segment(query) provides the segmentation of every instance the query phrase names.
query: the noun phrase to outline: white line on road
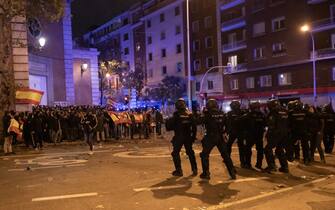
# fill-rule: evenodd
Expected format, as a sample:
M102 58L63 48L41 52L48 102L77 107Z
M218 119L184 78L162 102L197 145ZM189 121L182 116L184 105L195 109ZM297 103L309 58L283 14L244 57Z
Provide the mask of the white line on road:
M72 198L89 197L96 196L99 194L96 192L92 193L85 193L77 194L63 195L57 196L43 197L33 198L32 201L33 202L43 201L54 200L67 199Z
M66 165L62 166L64 165L53 166L37 167L29 167L29 169L25 168L12 169L8 169L9 172L21 171L32 170L30 171L45 169L50 169L57 168L68 167L66 168L71 167L76 167L85 166L85 164L78 164L74 165Z
M217 183L238 183L245 182L254 181L263 180L270 179L270 177L258 177L256 178L251 178L239 179L233 180L221 181L217 181Z
M330 175L330 176L314 180L310 182L305 183L290 187L285 188L270 192L258 195L243 199L235 201L228 203L221 203L221 204L208 207L206 210L215 210L229 207L253 201L267 197L277 194L293 190L295 188L301 187L305 187L309 185L309 184L313 184L321 182L333 177L333 175Z
M175 189L187 187L191 187L191 184L187 184L189 185L179 185L163 186L156 187L140 188L134 188L133 190L136 192L148 191L157 190Z

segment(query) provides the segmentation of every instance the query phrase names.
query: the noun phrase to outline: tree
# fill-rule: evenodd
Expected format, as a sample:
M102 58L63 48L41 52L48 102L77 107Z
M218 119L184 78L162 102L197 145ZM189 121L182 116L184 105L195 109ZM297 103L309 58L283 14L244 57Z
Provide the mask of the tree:
M11 39L11 21L16 17L38 17L44 19L48 21L56 21L63 17L65 5L65 0L0 0L0 92L0 109L1 111L15 108L14 107L15 97L15 88L13 66L12 40ZM26 43L18 43L22 45L26 45Z
M158 85L157 87L150 90L149 93L152 99L156 101L160 101L163 104L173 104L177 99L182 97L185 92L186 88L185 87L185 83L180 77L172 76L166 76Z

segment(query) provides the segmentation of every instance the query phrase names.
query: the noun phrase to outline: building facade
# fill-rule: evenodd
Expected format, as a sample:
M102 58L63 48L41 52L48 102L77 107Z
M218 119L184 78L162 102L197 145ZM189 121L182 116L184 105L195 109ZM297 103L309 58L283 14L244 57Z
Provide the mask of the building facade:
M242 0L227 0L221 2L219 8L221 12L222 50L222 62L231 64L232 68L226 70L224 76L224 94L217 96L222 100L228 102L233 99L240 100L246 104L251 100L257 100L264 101L271 97L278 98L283 102L293 99L300 99L305 103L313 104L313 57L311 36L315 41L315 49L317 96L317 104L328 103L335 94L333 75L335 63L334 49L334 1L318 1L314 0L304 1L273 0L269 1L261 0L246 1ZM300 29L303 24L309 24L312 32L303 33Z

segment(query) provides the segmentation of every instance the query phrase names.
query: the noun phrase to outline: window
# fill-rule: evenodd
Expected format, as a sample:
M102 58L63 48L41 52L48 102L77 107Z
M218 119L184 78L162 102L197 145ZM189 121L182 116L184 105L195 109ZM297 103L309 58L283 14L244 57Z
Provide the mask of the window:
M192 32L197 33L195 32L199 32L199 21L195 21L193 22L192 23Z
M195 59L197 60L194 60L193 65L193 70L196 71L200 70L201 68L201 63L199 59Z
M272 22L272 30L273 32L278 31L285 29L285 17L278 17L280 18L273 19Z
M168 67L164 66L162 68L162 73L163 75L167 74L167 68Z
M249 77L247 78L246 79L246 88L249 89L255 88L255 81L254 77Z
M123 35L123 40L125 41L129 40L129 36L127 32L126 34Z
M148 44L152 44L152 36L148 36L147 40Z
M182 52L182 49L181 44L177 44L176 47L176 53L178 54Z
M148 77L151 78L153 77L153 69L149 69L148 72Z
M208 90L210 90L214 89L214 82L212 80L208 80L207 82L208 88Z
M166 49L162 49L161 52L161 57L166 57Z
M291 73L282 73L278 75L278 84L281 86L287 85L291 85L292 84L292 80Z
M230 79L230 84L231 90L238 90L239 88L238 79L232 79L231 81Z
M151 20L147 20L147 28L151 28Z
M272 46L273 55L275 56L279 56L284 54L286 53L286 49L285 44L284 42L279 42L281 43L274 43Z
M259 48L255 48L254 51L254 56L253 54L254 60L264 59L262 58L266 57L264 55L265 47L261 47Z
M335 49L335 34L332 34L331 37L332 48ZM334 9L335 11L335 7L334 5ZM335 14L334 13L334 15L335 15Z
M332 78L334 82L335 80L335 67L333 67L332 70Z
M201 86L200 82L196 82L196 91L198 91L199 93L200 89L200 84Z
M207 16L206 18L205 16L204 23L205 28L211 28L212 26L212 16Z
M212 57L207 57L206 60L206 68L210 68L214 66L214 58Z
M206 37L205 40L205 44L206 48L210 48L213 47L213 41L212 37Z
M228 58L228 62L231 66L232 67L237 67L237 55L232 55L234 56L229 56Z
M183 67L183 63L182 62L178 62L176 65L177 72L182 72Z
M199 40L195 40L193 43L193 51L199 51L200 49L200 41Z
M165 31L162 31L160 35L160 39L163 40L165 40L166 36L166 35Z
M181 33L181 26L179 25L177 25L175 31L176 36L177 35Z
M153 60L153 56L152 53L149 53L148 56L148 60L151 61Z
M272 76L270 75L263 75L265 76L260 76L260 86L263 87L271 87L272 85Z
M162 13L160 15L160 22L164 22L165 20L165 15L166 14Z
M259 22L261 23L257 23L253 25L253 34L254 38L256 36L260 36L265 34L265 22Z
M129 54L129 48L124 48L124 54L127 55Z
M175 8L175 16L181 15L180 14L180 7L178 6L176 7Z

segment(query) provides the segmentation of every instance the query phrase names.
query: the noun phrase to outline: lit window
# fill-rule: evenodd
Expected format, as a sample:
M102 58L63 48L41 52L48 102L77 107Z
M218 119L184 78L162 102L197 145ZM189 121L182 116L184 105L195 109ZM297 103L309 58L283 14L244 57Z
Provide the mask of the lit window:
M272 22L272 30L273 32L278 31L285 29L286 25L285 27L285 17L278 17L280 18L273 19Z
M279 42L281 43L274 43L272 46L273 55L276 56L278 56L286 54L286 50L285 43L283 42Z
M232 67L237 67L237 58L238 60L237 55L232 55L234 56L229 56L228 58L228 62L231 66Z
M246 79L246 88L249 89L255 88L255 81L254 77L249 77L247 78Z
M231 90L238 90L239 89L238 80L239 79L232 79L231 81L230 79L230 84Z
M272 85L272 76L270 75L262 75L264 76L260 76L260 86L263 87L271 87Z
M290 85L292 84L292 80L291 73L282 73L278 75L278 81L279 85L283 86L286 85Z

